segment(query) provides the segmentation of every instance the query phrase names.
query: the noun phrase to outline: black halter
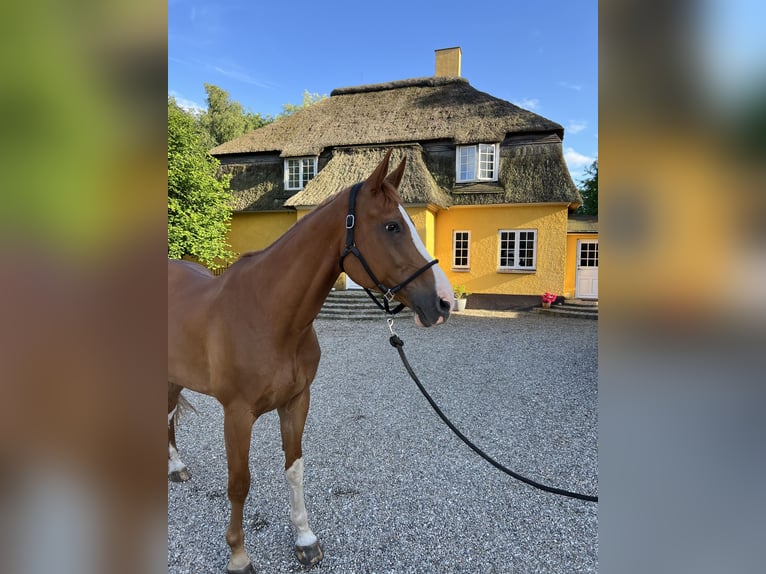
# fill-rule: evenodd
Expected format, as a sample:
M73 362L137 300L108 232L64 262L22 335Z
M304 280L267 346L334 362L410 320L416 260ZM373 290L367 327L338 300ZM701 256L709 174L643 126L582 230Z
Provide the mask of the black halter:
M438 259L434 259L422 267L396 286L389 288L385 287L377 278L356 246L354 237L355 219L355 208L357 193L364 183L357 183L351 189L349 196L349 207L345 222L346 232L346 241L344 250L340 257L339 262L341 271L345 272L343 261L347 255L352 254L359 260L367 273L383 296L380 301L369 289L363 288L380 309L391 315L398 313L406 306L400 302L394 310L389 309L390 302L394 300L396 293L432 266L438 263Z

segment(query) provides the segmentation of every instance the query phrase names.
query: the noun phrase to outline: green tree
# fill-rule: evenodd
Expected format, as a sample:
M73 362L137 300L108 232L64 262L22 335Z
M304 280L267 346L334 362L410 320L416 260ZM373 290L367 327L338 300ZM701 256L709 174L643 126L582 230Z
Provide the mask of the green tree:
M220 162L208 154L204 138L192 115L180 108L173 98L168 97L168 257L177 259L186 256L192 256L202 263L212 268L220 267L233 256L228 244L227 237L231 216L229 185L230 176L216 177Z
M217 86L205 83L204 88L207 94L207 110L200 115L199 120L200 125L210 137L210 148L225 142L230 141L242 135L269 123L273 120L268 116L264 117L251 111L246 112L239 102L231 101L228 92Z
M329 97L326 95L321 95L317 93L311 93L304 89L303 99L301 105L289 104L283 104L283 113L278 116L281 117L288 116L318 102Z
M586 171L589 176L580 183L579 190L583 198L583 203L580 207L577 212L584 215L598 215L598 160L595 160Z

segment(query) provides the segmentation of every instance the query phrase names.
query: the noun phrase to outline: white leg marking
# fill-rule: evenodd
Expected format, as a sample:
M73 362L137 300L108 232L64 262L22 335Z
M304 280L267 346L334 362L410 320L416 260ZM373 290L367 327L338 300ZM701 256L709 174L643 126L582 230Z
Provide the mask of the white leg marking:
M177 406L173 408L168 415L168 428L176 412L178 407Z
M309 527L308 522L304 499L303 484L303 476L304 468L302 458L298 458L286 472L286 476L290 489L290 519L296 530L296 546L309 546L317 542L317 538Z
M168 472L169 474L175 471L180 471L186 468L186 465L181 460L178 452L173 446L169 444Z
M437 294L440 299L447 301L451 304L454 298L453 289L446 275L439 265L437 264L431 267L434 277ZM416 247L427 261L431 262L434 258L428 251L422 241L412 221L403 206L399 205L399 209L405 221L408 225L413 242ZM442 323L443 319L440 317L436 324ZM419 325L419 321L416 315L416 321Z

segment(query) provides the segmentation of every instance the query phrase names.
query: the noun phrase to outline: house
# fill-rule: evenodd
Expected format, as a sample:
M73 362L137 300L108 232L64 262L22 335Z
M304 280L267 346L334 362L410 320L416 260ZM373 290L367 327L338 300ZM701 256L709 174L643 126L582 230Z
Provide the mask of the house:
M568 216L582 201L565 164L562 150L563 126L536 114L476 89L460 76L460 47L436 51L436 76L335 89L330 97L296 113L214 148L211 153L221 161L221 170L232 175L234 210L229 243L240 252L266 247L298 219L338 190L366 178L389 147L394 149L391 161L395 166L403 155L409 160L399 194L427 248L437 258L453 284L465 285L472 294L468 307L509 308L534 305L544 291L565 292Z

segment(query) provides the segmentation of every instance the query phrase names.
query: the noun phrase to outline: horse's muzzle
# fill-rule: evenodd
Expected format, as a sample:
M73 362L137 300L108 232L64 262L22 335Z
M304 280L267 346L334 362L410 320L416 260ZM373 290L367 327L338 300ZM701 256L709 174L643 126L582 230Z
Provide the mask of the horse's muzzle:
M413 310L415 314L415 321L418 326L427 327L444 323L449 317L452 306L452 302L440 297L437 304L431 309L426 310L422 307L417 305L413 306Z

